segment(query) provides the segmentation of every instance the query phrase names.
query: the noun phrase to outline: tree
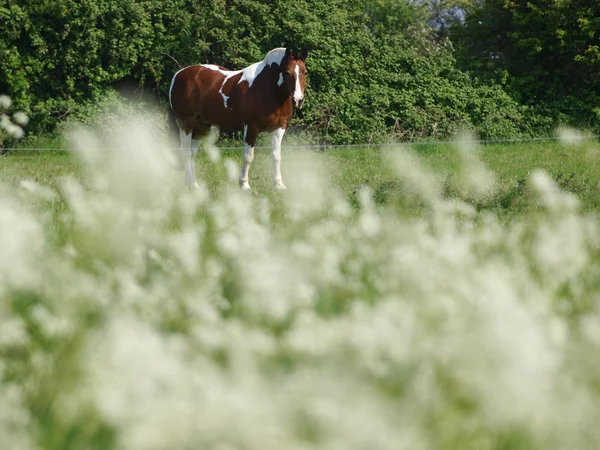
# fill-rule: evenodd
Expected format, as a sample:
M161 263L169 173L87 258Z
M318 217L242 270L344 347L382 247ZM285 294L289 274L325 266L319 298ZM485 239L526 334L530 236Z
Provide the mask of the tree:
M571 121L581 125L582 121L594 127L600 118L593 110L600 102L600 4L595 0L542 0L535 2L524 0L488 0L481 3L467 13L464 25L455 25L452 32L461 67L494 79L506 86L517 100L551 114L555 120Z
M41 0L7 4L0 2L0 92L4 91L32 118L28 131L47 132L74 113L85 111L88 103L107 97L113 88L128 83L137 92L151 93L166 108L171 78L178 69L191 64L216 63L233 69L243 67L259 60L274 46L309 47L309 83L306 107L294 117L294 126L314 133L322 140L333 143L360 142L385 139L391 134L401 137L447 137L462 127L468 127L484 136L517 134L528 128L516 102L511 101L496 82L481 83L474 77L457 70L452 50L444 40L436 40L434 29L427 24L427 10L422 4L408 0L275 0L268 2L253 0Z

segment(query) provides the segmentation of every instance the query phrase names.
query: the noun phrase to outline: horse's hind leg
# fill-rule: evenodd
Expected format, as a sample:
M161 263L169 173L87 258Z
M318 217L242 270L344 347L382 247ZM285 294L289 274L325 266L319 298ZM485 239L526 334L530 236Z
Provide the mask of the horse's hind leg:
M254 149L257 137L257 133L258 134L254 128L247 125L244 126L244 149L242 167L239 180L240 187L244 190L250 190L249 179L249 169L253 161L254 157Z
M184 126L179 125L180 133L180 151L184 173L185 173L185 183L187 187L193 188L197 188L195 173L194 160L195 154L192 147L193 143L192 134L192 130ZM197 143L195 151L197 154Z
M198 187L196 182L195 173L195 160L198 153L200 143L201 139L205 138L210 130L210 128L207 124L203 123L197 123L194 127L192 131L190 143L191 155L190 162L191 172L194 176L194 183L195 187Z
M198 188L195 171L195 159L197 155L200 139L208 134L209 128L207 124L196 122L196 119L183 121L178 125L180 132L180 151L183 168L185 175L185 183L188 188Z

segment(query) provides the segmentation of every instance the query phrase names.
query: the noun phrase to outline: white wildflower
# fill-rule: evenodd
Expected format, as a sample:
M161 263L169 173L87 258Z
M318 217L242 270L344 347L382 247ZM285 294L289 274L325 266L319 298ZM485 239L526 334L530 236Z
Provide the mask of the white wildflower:
M9 135L15 139L20 139L24 136L24 132L22 128L21 127L17 125L12 124L8 126L5 129Z
M208 156L210 161L214 163L218 162L220 159L220 152L218 148L217 148L215 144L218 138L218 130L216 127L212 127L210 131L209 135L205 143L205 151Z
M223 163L225 167L228 178L231 181L235 181L238 179L239 175L239 167L238 165L233 159L229 158L225 158Z
M484 197L493 193L495 184L495 175L485 167L479 159L475 135L464 133L459 136L455 142L455 146L461 159L462 164L461 177L461 183L468 192L476 197Z
M4 95L0 95L0 111L6 111L10 109L12 105L12 101L9 96Z
M560 142L563 146L570 147L575 147L581 145L583 138L583 134L578 130L574 128L566 126L561 126L557 129L556 133Z
M29 121L29 117L23 112L19 111L13 114L13 121L17 124L21 126L25 126L27 125Z
M26 328L26 325L23 320L17 317L4 317L0 319L0 348L5 347L25 345L29 342L29 335Z
M413 190L425 201L429 204L433 204L438 201L441 184L435 175L430 171L423 167L416 155L402 147L398 147L387 152L387 158L399 179L404 182Z
M287 192L247 196L237 188L240 158L223 160L233 189L214 189L199 178L200 192L181 191L168 157L170 149L139 119L110 125L111 134L80 129L71 135L86 172L82 182L75 176L57 180L60 191L26 179L0 189L0 437L8 448L35 450L50 422L58 446L77 429L76 445L87 448L102 445L96 430L110 430L113 447L128 450L184 448L267 450L344 449L421 450L460 445L466 448L513 446L553 449L598 447L597 351L600 346L597 275L600 222L595 214L582 215L576 195L560 191L547 174L535 171L530 184L546 212L525 210L511 222L491 211L483 214L464 200L443 198L439 177L414 153L398 150L387 155L401 184L427 205L425 213L408 217L393 205L379 204L367 185L359 191L357 209L330 185L338 173L311 152L292 153L281 169L289 175ZM469 143L463 156L468 194L486 195L488 176ZM257 164L268 163L269 155L257 155Z

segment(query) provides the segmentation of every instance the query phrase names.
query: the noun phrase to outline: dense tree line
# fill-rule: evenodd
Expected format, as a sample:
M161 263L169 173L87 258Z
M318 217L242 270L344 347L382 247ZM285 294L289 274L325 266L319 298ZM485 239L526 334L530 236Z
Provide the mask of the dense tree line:
M600 8L595 0L542 0L534 3L523 0L463 0L422 2L406 0L272 0L268 2L253 0L27 0L0 0L0 92L11 96L16 106L31 115L30 132L47 132L127 82L156 97L165 107L171 76L178 68L195 63L215 63L237 69L259 60L274 46L309 47L309 90L305 109L294 120L294 126L312 132L328 142L360 142L390 138L447 137L461 128L470 128L484 138L501 138L549 132L559 122L596 127L599 121Z
M597 129L600 121L600 3L596 0L487 0L470 6L464 23L456 22L451 34L457 48L456 56L461 69L477 74L481 79L497 81L518 103L532 106L540 119L551 123L566 122Z

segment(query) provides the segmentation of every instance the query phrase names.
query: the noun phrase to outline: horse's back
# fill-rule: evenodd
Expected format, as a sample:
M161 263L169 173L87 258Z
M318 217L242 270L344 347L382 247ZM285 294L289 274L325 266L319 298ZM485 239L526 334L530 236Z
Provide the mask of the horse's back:
M183 116L196 114L204 96L210 95L213 91L218 90L224 76L221 72L227 69L217 66L220 70L213 70L202 65L193 65L184 68L175 73L172 79L169 95L171 107L176 116Z

